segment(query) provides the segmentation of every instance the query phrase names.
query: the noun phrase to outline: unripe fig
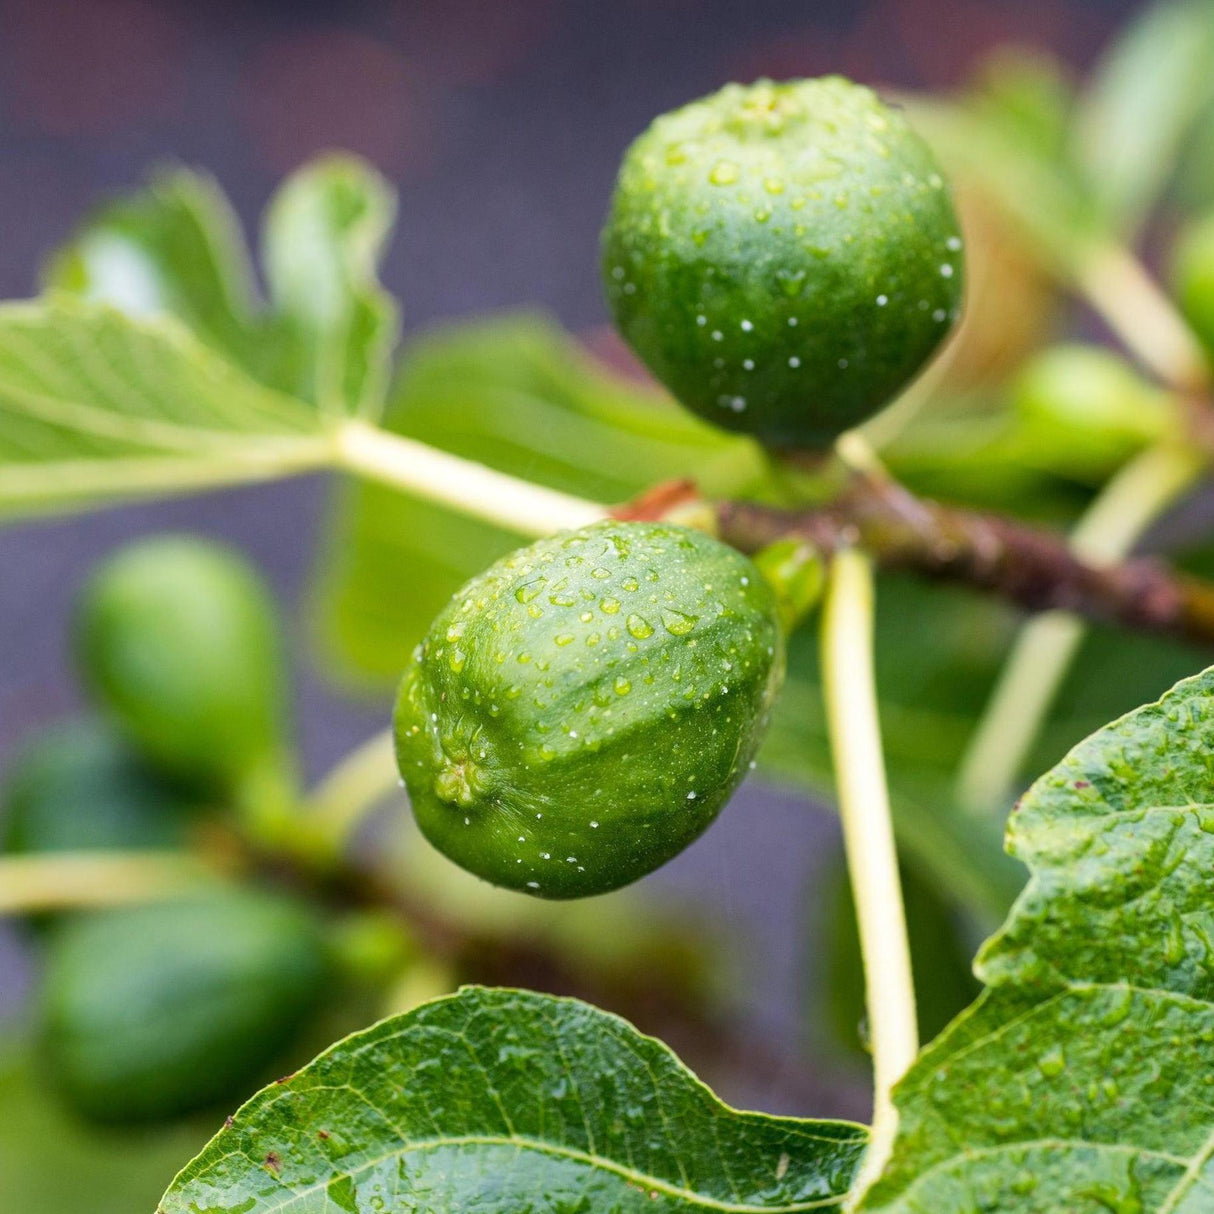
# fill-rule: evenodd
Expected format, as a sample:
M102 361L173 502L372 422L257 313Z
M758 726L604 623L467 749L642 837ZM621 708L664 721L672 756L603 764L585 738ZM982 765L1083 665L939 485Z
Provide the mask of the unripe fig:
M621 333L649 368L686 406L722 427L756 435L769 445L818 448L883 407L921 368L958 317L963 277L962 241L948 190L932 153L899 112L884 105L871 90L835 76L822 79L728 85L717 93L658 118L625 154L602 241L602 267L608 302Z
M273 604L258 575L239 554L197 537L168 536L137 541L102 564L85 588L77 613L77 648L86 684L126 735L152 761L169 772L230 786L239 783L281 751L284 713L280 648Z
M1180 418L1177 403L1170 395L1147 382L1121 357L1101 347L1067 343L1047 349L1029 361L1011 383L1012 402L1025 426L1027 440L1041 449L1041 462L1051 467L1068 468L1076 473L1107 474L1144 447L1179 432Z
M320 927L307 909L279 896L243 891L97 913L68 920L50 942L42 1010L46 1053L60 1088L84 1114L110 1122L171 1117L210 1103L247 1094L319 1000L327 973Z
M1195 332L1209 351L1214 351L1214 212L1192 223L1182 231L1172 254L1172 284L1182 311Z
M181 844L196 799L150 770L110 731L93 721L82 720L62 725L42 736L21 755L8 773L0 820L0 836L5 852L38 852L66 850L168 848Z
M749 560L703 533L665 524L605 522L538 542L505 557L460 590L433 623L401 685L395 715L397 757L421 831L446 856L487 881L545 898L570 898L602 893L636 880L680 852L710 824L748 769L783 674L784 647L773 594Z

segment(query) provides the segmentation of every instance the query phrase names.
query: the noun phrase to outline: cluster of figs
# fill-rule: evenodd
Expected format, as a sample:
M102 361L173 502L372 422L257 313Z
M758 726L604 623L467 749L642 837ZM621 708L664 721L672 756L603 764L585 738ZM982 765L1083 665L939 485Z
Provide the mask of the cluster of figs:
M632 882L669 860L708 827L751 766L783 677L785 644L776 597L753 562L705 533L667 523L605 521L514 551L461 588L433 623L403 680L394 712L397 758L420 829L450 859L490 882L543 898L571 898L603 893ZM962 239L947 187L931 152L902 115L865 87L833 78L736 85L657 118L625 154L602 239L602 272L607 301L621 336L680 403L715 425L749 434L774 450L821 450L886 404L919 371L957 319L963 274Z

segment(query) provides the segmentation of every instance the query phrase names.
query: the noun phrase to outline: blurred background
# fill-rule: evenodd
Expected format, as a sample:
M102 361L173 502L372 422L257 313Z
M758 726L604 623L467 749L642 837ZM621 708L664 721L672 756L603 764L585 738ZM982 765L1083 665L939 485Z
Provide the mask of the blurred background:
M43 259L97 202L138 185L157 162L181 162L211 171L250 227L281 176L324 148L348 148L371 160L400 190L399 226L382 277L402 302L406 337L439 321L523 305L544 308L600 349L609 349L595 263L598 230L621 152L655 114L735 79L841 72L877 85L944 91L961 83L977 57L1004 43L1032 43L1083 72L1115 28L1140 7L1125 0L895 0L802 2L703 0L348 1L2 0L0 9L0 293L11 298L32 294ZM792 793L751 783L703 839L647 883L665 900L706 905L727 934L747 941L733 979L744 1038L764 1047L715 1078L726 1100L772 1110L864 1117L868 1100L862 1071L825 1060L808 1065L803 1048L809 891L841 863L833 817ZM79 703L65 648L71 599L91 564L132 536L159 529L188 529L231 541L264 569L282 605L293 612L307 579L327 490L319 478L0 528L0 767L47 723L71 713ZM318 775L384 722L386 699L339 695L311 668L301 628L296 630L296 724L309 775ZM32 968L17 935L0 922L0 1017L18 1017Z

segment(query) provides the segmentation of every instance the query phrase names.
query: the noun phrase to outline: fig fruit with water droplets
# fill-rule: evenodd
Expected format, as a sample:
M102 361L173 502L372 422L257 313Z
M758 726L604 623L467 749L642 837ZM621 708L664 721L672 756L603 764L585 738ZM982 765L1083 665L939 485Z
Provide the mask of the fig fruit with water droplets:
M602 267L607 299L620 332L659 380L687 407L722 427L751 433L772 446L818 449L884 406L920 370L948 332L959 313L964 265L961 235L946 183L930 150L899 111L884 105L871 90L838 77L730 86L657 119L625 154L602 240Z
M538 542L503 558L460 590L433 623L399 689L394 720L398 763L421 831L439 850L466 869L495 884L546 898L570 898L602 893L634 881L667 861L703 833L746 773L783 676L784 644L773 594L750 560L705 534L667 524L604 522Z

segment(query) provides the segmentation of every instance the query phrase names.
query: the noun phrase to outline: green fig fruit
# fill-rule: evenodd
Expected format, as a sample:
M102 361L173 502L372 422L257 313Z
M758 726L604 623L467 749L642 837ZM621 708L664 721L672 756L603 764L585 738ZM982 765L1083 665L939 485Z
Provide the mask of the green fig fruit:
M923 366L959 315L963 273L962 240L947 186L931 152L900 112L883 104L871 90L838 77L730 86L657 119L625 154L602 240L602 267L607 299L620 332L659 380L687 407L722 427L752 434L771 446L821 448L886 405Z
M1096 478L1107 475L1143 448L1180 433L1182 420L1176 398L1143 379L1128 362L1110 350L1079 344L1063 344L1043 351L1027 362L1011 383L1011 401L1023 426L1022 438L1029 458L1044 467Z
M106 1121L134 1121L172 1117L222 1099L235 1100L248 1093L321 998L328 968L319 925L306 908L279 896L246 890L88 914L66 921L50 941L42 1006L45 1050L58 1085L77 1108L89 1116Z
M89 719L62 724L43 735L20 755L7 775L0 818L0 848L11 853L109 849L116 850L171 848L182 844L192 814L197 808L197 798L153 771L107 728Z
M601 894L635 880L671 859L710 824L747 771L784 671L784 645L773 594L750 560L705 534L665 524L605 522L549 538L507 556L463 587L435 620L400 688L395 715L397 757L421 831L441 852L471 872L495 884L549 899Z
M257 770L278 761L284 749L283 673L277 622L271 598L257 574L238 553L198 537L163 536L138 541L111 557L96 571L83 592L77 615L77 649L86 685L143 754L166 771L194 779L208 779L228 789L245 781Z

